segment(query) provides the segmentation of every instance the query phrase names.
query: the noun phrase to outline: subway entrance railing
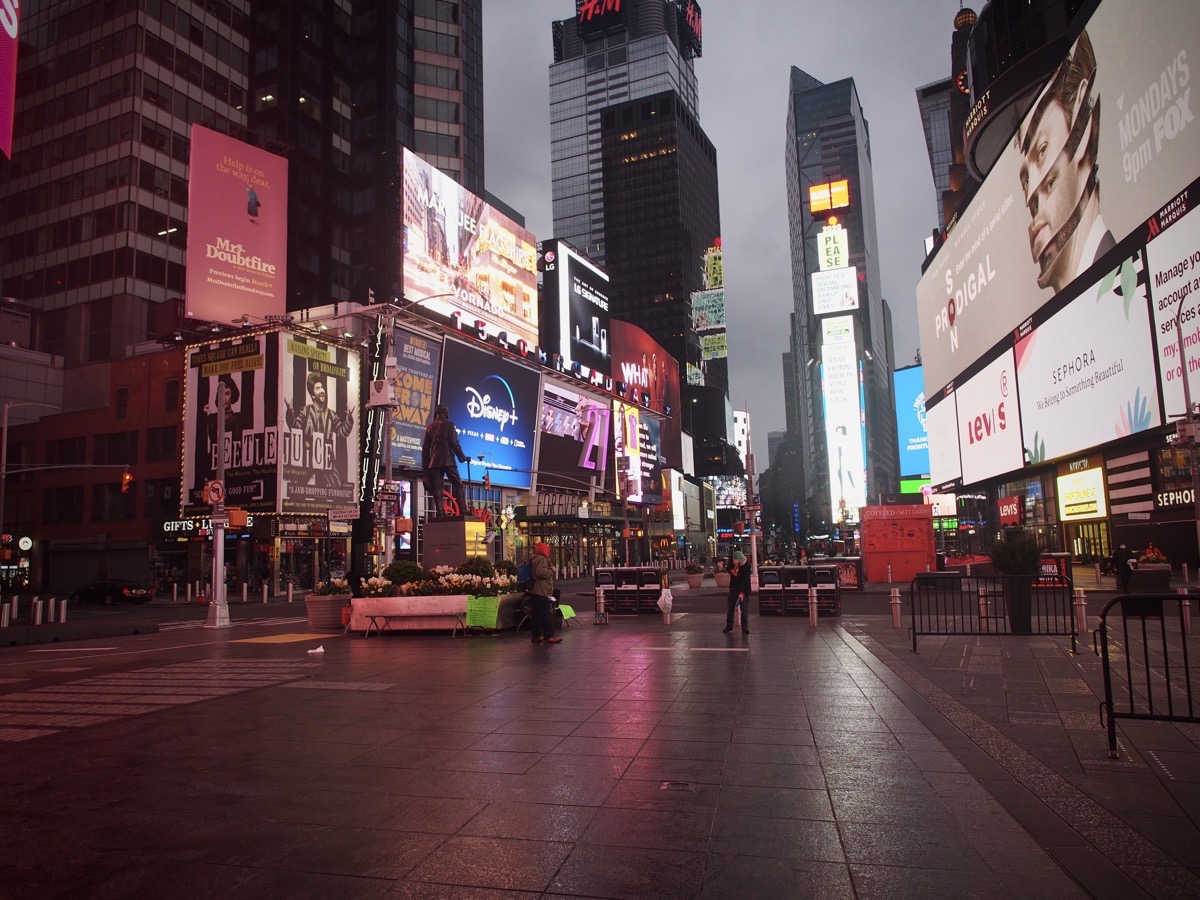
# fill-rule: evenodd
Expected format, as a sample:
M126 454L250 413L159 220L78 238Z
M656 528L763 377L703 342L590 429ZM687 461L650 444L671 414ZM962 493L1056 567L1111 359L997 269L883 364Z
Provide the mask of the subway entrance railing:
M970 634L989 635L1032 635L1071 636L1072 652L1076 651L1076 625L1072 610L1073 588L1070 578L1059 575L963 575L951 572L918 574L909 585L909 600L913 652L917 652L918 636L925 635Z
M1200 664L1194 661L1192 642L1190 597L1186 594L1159 593L1118 596L1105 605L1094 640L1099 642L1098 651L1102 657L1105 697L1101 705L1101 716L1107 728L1109 757L1118 757L1116 719L1123 719L1200 723Z

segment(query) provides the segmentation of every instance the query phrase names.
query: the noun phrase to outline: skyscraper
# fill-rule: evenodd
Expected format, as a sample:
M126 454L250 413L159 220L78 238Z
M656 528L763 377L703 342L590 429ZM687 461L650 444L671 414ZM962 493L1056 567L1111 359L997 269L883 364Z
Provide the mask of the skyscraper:
M613 315L641 326L678 360L686 381L681 411L684 429L720 443L728 437L723 415L693 422L691 398L703 392L710 407L714 393L727 406L728 377L725 358L714 358L702 367L699 339L692 327L690 295L706 287L705 254L720 242L716 152L699 123L697 79L692 65L702 50L699 6L691 0L628 0L622 3L576 3L576 18L553 23L555 61L550 67L552 193L555 234L607 268L612 282Z
M783 357L785 382L792 381L795 412L789 415L789 432L794 432L802 462L801 505L809 533L856 521L860 505L897 484L893 404L890 377L889 312L881 290L869 131L852 78L825 85L794 66L791 71L785 158L793 277L794 309L789 350Z

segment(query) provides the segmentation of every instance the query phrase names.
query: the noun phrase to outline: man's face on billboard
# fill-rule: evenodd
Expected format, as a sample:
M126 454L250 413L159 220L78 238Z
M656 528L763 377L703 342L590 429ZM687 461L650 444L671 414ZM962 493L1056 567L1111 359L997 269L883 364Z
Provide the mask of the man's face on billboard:
M1063 253L1064 246L1074 235L1076 227L1065 228L1077 208L1084 189L1089 167L1082 151L1073 158L1065 151L1072 126L1067 111L1057 100L1047 105L1031 136L1022 127L1017 136L1019 146L1026 146L1020 168L1020 179L1030 219L1028 233L1031 256L1040 269L1038 281L1040 287L1054 286L1060 289L1074 273L1060 271L1067 267L1070 254Z
M314 382L309 390L314 404L319 408L325 408L327 399L325 387L323 383L319 382Z

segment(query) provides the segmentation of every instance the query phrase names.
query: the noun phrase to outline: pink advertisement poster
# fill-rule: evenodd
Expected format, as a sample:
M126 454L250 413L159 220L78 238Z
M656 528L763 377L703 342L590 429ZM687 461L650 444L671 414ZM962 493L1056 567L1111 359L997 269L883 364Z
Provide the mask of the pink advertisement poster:
M287 225L287 159L198 125L193 125L191 142L186 297L186 316L213 322L229 322L247 314L256 319L285 314L286 299Z
M18 26L19 4L0 0L0 148L7 157L11 159L12 132L15 103L15 88L18 50Z

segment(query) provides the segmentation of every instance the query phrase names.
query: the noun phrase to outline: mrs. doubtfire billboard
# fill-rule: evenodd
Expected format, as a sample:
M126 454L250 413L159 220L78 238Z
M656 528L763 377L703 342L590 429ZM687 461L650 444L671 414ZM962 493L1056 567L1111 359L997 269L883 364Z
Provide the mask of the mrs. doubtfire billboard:
M1105 0L1086 24L1067 57L1038 96L988 176L962 214L918 285L920 339L928 393L938 392L1061 291L1076 288L1075 279L1100 262L1115 269L1122 262L1109 254L1126 236L1145 228L1148 219L1200 174L1200 132L1190 100L1191 67L1200 61L1200 5L1190 0L1164 0L1149 6L1128 0ZM1105 273L1093 271L1092 283Z

